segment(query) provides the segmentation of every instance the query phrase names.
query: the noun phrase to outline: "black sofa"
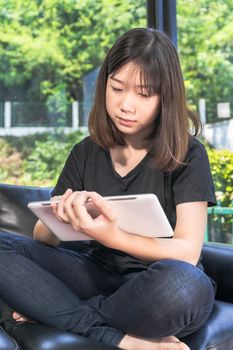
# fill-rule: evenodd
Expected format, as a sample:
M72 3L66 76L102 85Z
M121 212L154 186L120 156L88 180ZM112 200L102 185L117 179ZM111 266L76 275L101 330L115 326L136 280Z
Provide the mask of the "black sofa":
M204 244L202 255L202 262L207 273L217 282L218 286L214 309L209 319L201 329L184 339L188 346L193 350L233 350L233 247L220 244L212 244ZM28 322L17 324L11 321L4 322L0 330L0 350L73 350L112 350L116 347L106 346L101 343L94 343L83 337L73 334L55 329L41 324ZM7 231L30 237L36 220L35 216L28 210L27 205L28 201L49 199L51 190L47 188L29 187L0 184L0 235ZM65 247L75 248L75 242L69 242L67 243L62 243Z

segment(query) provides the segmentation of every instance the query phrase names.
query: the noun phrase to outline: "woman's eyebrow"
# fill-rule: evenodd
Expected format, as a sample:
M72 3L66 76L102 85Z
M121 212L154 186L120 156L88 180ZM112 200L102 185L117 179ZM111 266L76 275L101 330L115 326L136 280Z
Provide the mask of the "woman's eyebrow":
M112 76L110 76L110 79L122 84L124 84L124 82Z
M121 84L126 84L124 82L118 79L113 76L110 76L110 79L117 82ZM148 88L148 86L146 85L137 84L139 85L134 85L135 88Z

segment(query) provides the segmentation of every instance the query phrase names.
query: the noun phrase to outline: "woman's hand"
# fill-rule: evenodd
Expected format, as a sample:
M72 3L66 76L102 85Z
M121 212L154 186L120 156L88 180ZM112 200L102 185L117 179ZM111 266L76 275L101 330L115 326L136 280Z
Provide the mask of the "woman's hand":
M67 189L63 195L59 196L55 196L51 198L51 208L54 214L60 222L65 222L69 223L69 219L65 213L64 208L64 204L67 198L73 193L72 189ZM78 193L77 191L76 193Z
M124 233L117 228L117 218L113 211L106 200L96 192L89 192L85 191L79 192L72 192L72 190L67 190L63 196L60 199L58 203L51 203L51 206L56 217L62 222L69 222L76 231L80 231L92 238L99 241L104 245L109 247L114 248L116 240L117 242ZM93 210L96 214L96 216L90 215ZM87 209L91 207L91 210Z
M196 202L184 203L177 205L177 220L173 239L166 239L145 237L125 232L121 230L117 227L117 217L105 199L95 192L72 192L72 190L67 190L60 200L58 204L52 203L51 206L54 206L54 212L60 221L71 223L75 230L84 232L85 234L98 241L107 247L119 250L143 260L153 261L164 259L175 259L185 261L190 263L196 265L200 255L207 219L207 202ZM87 203L92 205L99 214L94 218L87 210Z

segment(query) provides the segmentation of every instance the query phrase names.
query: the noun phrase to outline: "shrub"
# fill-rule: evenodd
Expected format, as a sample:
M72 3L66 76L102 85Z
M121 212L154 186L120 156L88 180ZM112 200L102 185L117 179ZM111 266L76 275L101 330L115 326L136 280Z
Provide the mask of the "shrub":
M54 186L68 155L74 144L80 141L86 135L78 131L67 134L60 132L56 132L56 134L46 133L26 136L21 138L13 137L0 138L0 147L1 151L0 160L1 164L0 181L2 182L25 185L48 186ZM216 150L207 145L206 146L209 158L217 196L220 201L222 206L232 206L233 198L233 153L228 150Z
M2 138L0 138L0 147L1 151L0 160L1 167L0 176L0 182L9 182L9 178L10 180L11 178L12 182L17 183L17 179L21 177L23 172L23 162L21 153L17 151L17 149L12 146L12 145Z
M218 202L221 203L221 206L232 206L233 198L233 153L228 150L216 150L210 147L211 146L206 146L210 162L211 169L215 185L216 194Z
M73 145L82 139L85 135L79 131L78 131L67 134L61 132L57 132L54 134L49 133L37 134L20 137L9 136L0 138L0 146L1 152L0 159L1 165L0 178L0 182L23 185L46 186L54 186L56 180Z
M32 150L31 154L24 161L24 168L26 173L30 174L31 182L42 182L50 180L51 186L54 186L59 175L64 165L66 159L74 144L80 141L85 135L79 131L66 134L63 133L54 135L50 133L45 140L41 141L35 141L35 146Z

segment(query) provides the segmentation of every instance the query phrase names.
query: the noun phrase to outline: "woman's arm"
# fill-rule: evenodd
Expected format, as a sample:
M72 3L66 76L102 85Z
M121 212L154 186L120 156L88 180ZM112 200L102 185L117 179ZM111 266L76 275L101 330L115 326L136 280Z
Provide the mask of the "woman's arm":
M36 224L33 231L33 239L36 240L43 242L47 244L55 246L56 245L60 243L60 241L50 230L44 223L39 220L36 223Z
M179 204L176 209L177 211L177 223L175 229L173 239L165 238L147 238L130 234L120 233L115 243L113 243L114 249L118 249L138 258L149 260L172 259L182 260L190 263L196 265L199 259L204 238L204 236L207 220L207 202L192 202L188 203Z
M120 230L117 226L117 220L116 216L103 197L94 192L84 192L74 192L58 203L56 214L59 219L71 223L76 230L80 230L109 248L120 250L128 254L144 260L176 259L185 261L195 265L198 261L200 254L204 236L207 220L207 202L194 202L179 204L176 209L177 213L177 221L173 238L149 238L131 234ZM86 201L91 199L101 214L97 218L93 219L88 213L85 206Z

